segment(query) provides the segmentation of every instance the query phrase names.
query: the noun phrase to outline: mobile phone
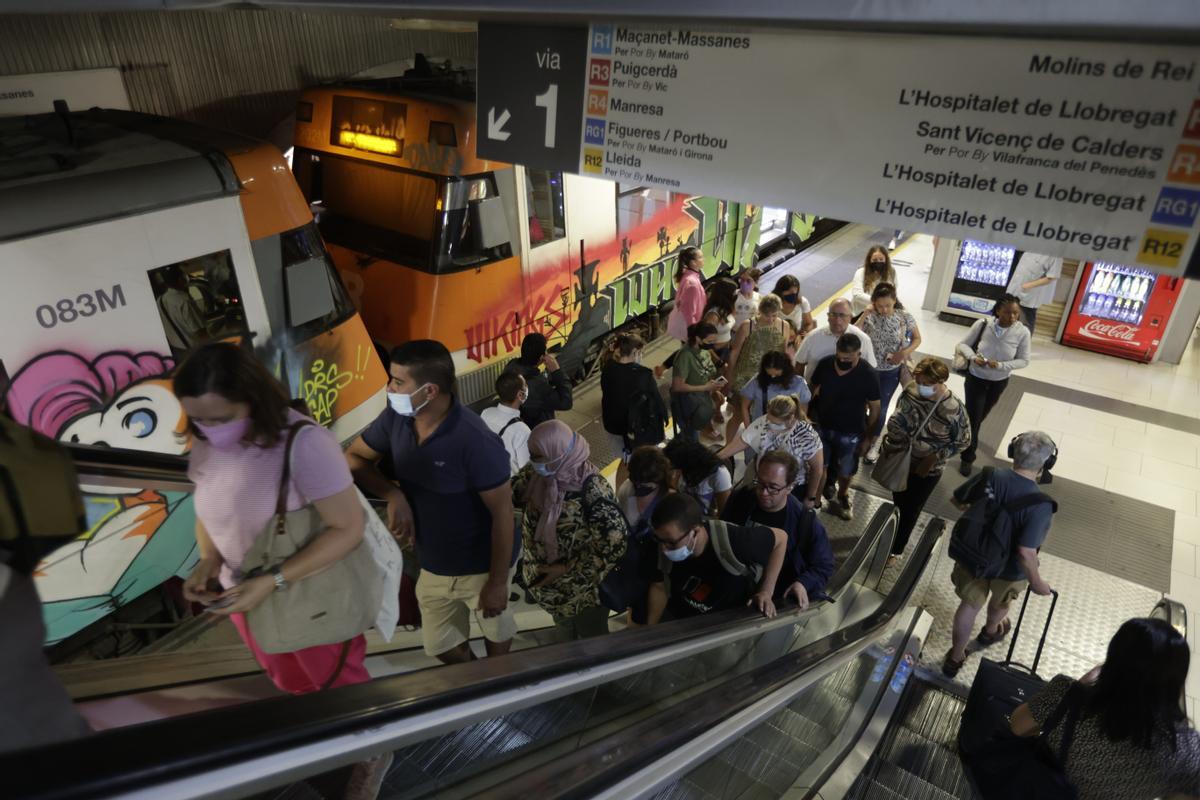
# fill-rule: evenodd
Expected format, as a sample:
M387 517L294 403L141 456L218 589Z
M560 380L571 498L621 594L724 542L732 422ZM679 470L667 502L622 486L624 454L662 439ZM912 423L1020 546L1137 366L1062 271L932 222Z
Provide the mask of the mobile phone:
M225 608L233 604L235 598L229 597L231 598L222 598L212 603L205 606L204 612L209 612Z
M728 379L723 376L718 376L715 380L719 383L724 384L728 382L727 380Z

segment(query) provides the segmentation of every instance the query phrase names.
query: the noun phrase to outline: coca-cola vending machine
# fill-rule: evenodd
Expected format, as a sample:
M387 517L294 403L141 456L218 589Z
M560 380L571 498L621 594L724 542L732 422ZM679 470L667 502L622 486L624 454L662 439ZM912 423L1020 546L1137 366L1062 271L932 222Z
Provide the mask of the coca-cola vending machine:
M1064 327L1061 342L1071 346L1144 362L1152 361L1176 304L1182 283L1181 278L1159 275L1147 270L1102 262L1089 262L1084 265L1083 272Z

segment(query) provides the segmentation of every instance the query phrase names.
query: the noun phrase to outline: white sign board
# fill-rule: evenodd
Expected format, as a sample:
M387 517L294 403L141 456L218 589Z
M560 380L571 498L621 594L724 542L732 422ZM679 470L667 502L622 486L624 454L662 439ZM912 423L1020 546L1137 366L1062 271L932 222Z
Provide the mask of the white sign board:
M587 41L587 65L582 76L552 69L553 53L535 52L538 36L504 36L530 42L529 53L509 48L507 59L540 66L539 79L520 86L544 111L546 134L507 144L505 152L494 154L485 123L480 126L479 154L533 165L562 163L564 145L553 146L555 126L574 132L582 115L578 157L580 174L807 211L858 222L1012 245L1022 250L1142 266L1179 275L1187 268L1196 243L1200 188L1200 48L879 34L702 30L593 25ZM488 63L490 25L480 28L480 114L493 107L501 115L509 89L493 103L484 76L501 83L505 65ZM560 82L574 93L583 79L583 109L548 105Z
M11 116L52 112L54 100L65 100L72 111L79 111L94 107L124 110L131 108L119 68L105 68L90 70L5 76L0 76L0 116Z

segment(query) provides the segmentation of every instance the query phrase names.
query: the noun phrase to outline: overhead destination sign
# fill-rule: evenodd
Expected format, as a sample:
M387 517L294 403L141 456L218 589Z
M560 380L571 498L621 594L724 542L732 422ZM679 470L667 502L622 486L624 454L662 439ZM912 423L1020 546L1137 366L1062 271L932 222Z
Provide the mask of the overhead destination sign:
M1200 190L1200 48L980 38L592 25L591 30L479 25L479 154L484 157L638 184L800 210L858 222L1006 244L1034 252L1148 267L1161 272L1200 276L1196 247Z

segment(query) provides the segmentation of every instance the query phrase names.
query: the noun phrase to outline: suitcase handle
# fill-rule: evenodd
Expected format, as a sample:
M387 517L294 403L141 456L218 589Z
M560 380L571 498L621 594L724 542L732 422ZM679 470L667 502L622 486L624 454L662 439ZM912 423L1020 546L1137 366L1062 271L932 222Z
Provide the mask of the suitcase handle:
M1051 590L1051 604L1035 654L1031 668L1013 661L1013 656L1018 637L1021 629L1026 608L1033 588L1028 586L1023 600L1016 624L1013 629L1008 652L1004 664L1008 666L1014 666L1026 670L1032 675L1036 675L1050 626L1059 597L1058 590Z

